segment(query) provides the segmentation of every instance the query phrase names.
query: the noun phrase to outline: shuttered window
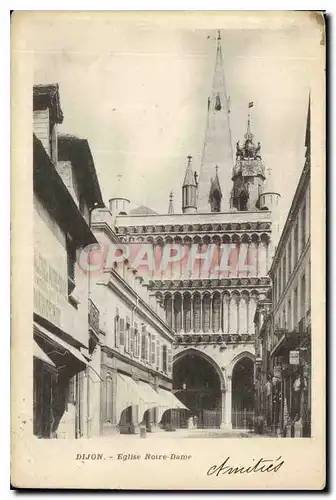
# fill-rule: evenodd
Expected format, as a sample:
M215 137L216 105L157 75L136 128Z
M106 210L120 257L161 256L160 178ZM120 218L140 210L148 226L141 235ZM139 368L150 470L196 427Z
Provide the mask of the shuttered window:
M168 375L171 376L172 376L172 349L170 348L168 348Z
M130 327L130 335L129 339L130 339L129 347L129 351L131 355L134 355L134 327Z
M156 348L155 335L152 335L151 346L151 362L154 366L155 365L156 359Z
M148 362L149 358L149 352L150 338L149 334L146 334L145 337L145 356L144 360Z
M144 326L142 326L141 337L141 359L144 360L146 359L146 327Z
M125 350L126 352L130 352L130 320L128 316L126 316L125 336Z
M134 356L138 358L139 356L139 335L138 324L136 323L134 323Z
M158 339L156 342L156 369L159 370L160 368L160 342Z
M116 308L116 314L114 320L114 336L115 346L118 347L119 345L119 310L120 309Z
M120 318L120 328L119 341L121 346L124 346L125 344L125 320L122 318Z
M68 295L70 295L74 289L75 287L75 274L76 252L76 248L74 242L68 236L66 244L67 256L67 263L68 285Z
M167 373L167 347L168 346L164 345L162 347L162 368L163 372Z

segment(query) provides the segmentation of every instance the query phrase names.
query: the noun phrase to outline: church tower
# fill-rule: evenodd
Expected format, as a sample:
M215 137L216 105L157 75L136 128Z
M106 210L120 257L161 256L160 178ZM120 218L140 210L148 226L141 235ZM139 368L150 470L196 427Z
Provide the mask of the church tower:
M259 198L262 192L265 179L265 171L260 152L261 146L260 141L255 145L254 136L251 131L251 119L249 112L246 132L242 147L239 140L236 145L236 160L232 175L233 187L231 194L231 208L235 208L239 211L254 211L259 209ZM249 103L249 107L253 107L253 103Z
M217 39L216 57L211 96L208 99L208 107L207 122L204 146L199 179L197 206L197 212L213 212L210 200L210 191L215 169L217 164L218 171L216 176L221 187L222 197L222 203L219 211L228 211L229 207L230 193L230 183L229 181L233 165L233 157L231 137L229 101L227 95L224 75L223 58L221 44L220 32Z

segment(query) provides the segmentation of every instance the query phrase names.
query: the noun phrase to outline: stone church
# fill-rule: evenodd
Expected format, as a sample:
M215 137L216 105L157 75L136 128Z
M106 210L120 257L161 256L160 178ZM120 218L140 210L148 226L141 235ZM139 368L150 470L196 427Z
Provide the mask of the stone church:
M229 102L226 89L220 33L217 42L213 83L208 102L207 123L201 168L198 174L193 169L191 155L186 158L185 177L181 179L182 205L180 213L175 212L171 194L167 213L158 214L143 206L133 211L126 193L120 193L110 200L110 210L115 221L115 229L121 242L138 248L143 247L156 264L143 272L143 278L150 294L164 306L166 322L174 330L173 357L173 391L177 398L190 409L199 427L239 428L252 426L254 402L254 362L255 358L254 317L257 303L270 293L270 280L267 274L278 235L278 207L280 196L272 187L263 162L261 144L254 137L249 114L243 140L232 147ZM180 415L178 425L187 425Z

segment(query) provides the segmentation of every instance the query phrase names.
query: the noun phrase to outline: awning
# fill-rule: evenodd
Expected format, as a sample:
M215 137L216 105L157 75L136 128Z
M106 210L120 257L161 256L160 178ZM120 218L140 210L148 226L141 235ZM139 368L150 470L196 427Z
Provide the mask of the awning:
M43 337L49 341L57 347L60 347L71 355L84 365L87 366L88 362L85 357L81 354L79 350L48 330L40 325L34 322L34 333L38 334L38 335ZM50 357L53 352L52 351L47 353Z
M295 348L299 343L300 339L299 334L296 332L285 332L281 337L277 343L272 350L270 354L271 357L283 355L291 349Z
M119 421L123 410L132 405L138 405L139 409L139 421L142 421L145 411L159 405L160 398L156 392L147 383L140 381L137 382L132 378L124 374L118 373L117 378L117 420Z
M34 357L38 359L55 368L56 368L56 365L40 347L34 339L33 352Z
M159 394L163 401L165 407L169 408L170 409L184 409L188 410L188 408L170 391L163 389L159 389Z

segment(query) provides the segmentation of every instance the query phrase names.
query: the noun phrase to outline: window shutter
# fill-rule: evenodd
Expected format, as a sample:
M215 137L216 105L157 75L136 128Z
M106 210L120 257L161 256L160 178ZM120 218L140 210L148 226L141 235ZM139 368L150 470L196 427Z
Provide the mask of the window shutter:
M144 360L145 360L146 356L146 327L144 326L142 326L141 341L141 359Z
M119 319L120 321L119 312L119 308L116 308L116 313L114 321L114 328L115 346L118 347L119 345Z
M134 355L134 327L130 327L130 346L129 350L131 355Z
M162 359L163 357L162 365L162 369L166 374L167 372L167 347L168 346L164 345L162 347Z
M125 345L125 320L122 318L120 318L120 345Z
M172 350L170 347L168 350L168 375L172 376Z
M139 334L138 325L135 321L134 326L134 355L135 357L139 357Z
M149 334L145 335L145 359L148 363L149 355L149 345L150 341Z
M125 351L128 353L130 350L130 321L129 316L126 316L125 334Z
M164 357L164 353L163 350L164 346L162 345L161 344L160 351L160 370L163 371L164 365L164 360L163 362Z
M155 365L156 357L156 350L155 335L152 335L152 339L151 352L151 362L154 366Z
M160 368L160 342L158 339L156 342L156 369L159 370Z

